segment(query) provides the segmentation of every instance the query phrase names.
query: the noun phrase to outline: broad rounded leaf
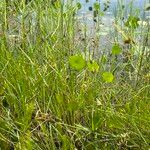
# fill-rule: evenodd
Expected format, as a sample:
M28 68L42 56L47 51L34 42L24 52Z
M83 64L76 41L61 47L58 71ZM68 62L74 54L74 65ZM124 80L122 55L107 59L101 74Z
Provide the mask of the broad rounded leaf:
M99 64L98 66L97 62L89 62L87 65L89 70L92 72L98 72L99 68Z
M104 81L109 83L113 81L114 79L114 77L112 73L108 72L104 72L102 75Z
M74 69L78 70L82 70L85 66L86 63L82 56L78 55L73 55L75 56L70 56L69 61L70 66Z
M120 54L122 50L120 46L118 45L120 44L114 44L112 48L112 54L115 55L119 55Z
M94 5L94 9L96 10L100 10L100 4L97 2L95 2Z

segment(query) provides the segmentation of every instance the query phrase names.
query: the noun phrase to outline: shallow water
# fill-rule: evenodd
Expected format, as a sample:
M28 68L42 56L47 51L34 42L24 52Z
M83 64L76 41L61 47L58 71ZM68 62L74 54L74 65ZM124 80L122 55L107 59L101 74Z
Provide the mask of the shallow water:
M110 5L109 9L105 12L104 11L104 16L100 17L100 27L98 32L96 28L97 27L97 23L93 21L94 17L93 16L93 10L91 11L90 12L89 7L93 7L93 4L96 2L100 2L100 6L102 11L104 8L104 2L106 2L106 0L97 0L99 1L93 0L89 0L89 2L86 2L86 0L79 0L76 2L80 2L82 6L82 8L78 11L77 18L79 22L79 28L85 27L86 24L87 34L88 37L89 35L88 44L89 42L89 47L87 46L88 49L91 49L91 43L92 43L91 39L98 35L100 37L99 40L100 49L103 50L108 50L111 46L111 41L113 41L113 37L115 33L115 30L113 26L113 23L115 19L115 11L118 11L118 1L126 7L126 12L124 17L126 18L131 12L130 7L128 6L132 5L132 14L133 16L136 15L135 12L136 10L139 11L139 15L142 21L143 20L148 20L149 17L150 19L150 11L148 12L145 11L145 8L147 4L150 4L150 1L148 0L132 0L134 1L128 0L110 0ZM137 32L141 32L142 28L145 28L143 27L138 29L139 31Z
M104 2L108 1L106 0L89 0L87 3L86 0L76 0L81 3L82 7L78 12L79 19L84 18L85 20L83 20L88 22L86 23L91 23L91 19L93 19L93 11L91 11L90 12L89 7L93 7L93 5L95 2L99 2L100 4L101 10L105 9L104 8ZM143 14L145 14L145 16L150 17L150 12L145 12L144 9L148 3L149 4L150 4L150 0L119 0L119 2L123 4L124 6L129 7L130 7L130 3L131 5L132 3L134 10L138 10L140 11L140 14L142 18L144 17ZM104 22L106 22L107 24L111 24L110 23L111 22L114 17L115 14L114 14L117 9L118 9L118 0L110 0L109 8L108 9L105 13L105 15L106 16L102 17ZM128 9L127 8L127 16L129 12L128 11L131 11ZM133 10L133 15L134 13L134 12ZM110 21L110 22L107 22L109 21ZM86 19L85 18L86 16Z
M121 2L125 5L129 5L128 4L133 2L133 5L138 8L142 10L145 4L149 2L149 0L120 0L119 1L119 2L123 1ZM86 0L76 0L81 3L83 7L84 6L81 11L87 11L89 6L91 6L96 2L100 2L100 3L103 8L103 3L107 1L108 0L89 0L87 3ZM111 9L117 5L118 1L118 0L110 0L110 7Z

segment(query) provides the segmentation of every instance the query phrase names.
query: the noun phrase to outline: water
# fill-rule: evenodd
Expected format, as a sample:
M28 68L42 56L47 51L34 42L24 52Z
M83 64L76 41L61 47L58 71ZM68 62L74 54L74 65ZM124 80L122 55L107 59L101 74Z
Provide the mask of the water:
M104 8L104 2L106 2L106 0L89 0L89 2L86 2L86 0L78 0L80 1L77 1L81 3L82 7L78 12L78 18L85 21L88 24L92 23L93 17L93 11L91 11L90 12L89 7L93 7L93 5L95 2L99 2L101 7L101 10L105 9ZM134 1L129 0L119 0L121 4L121 1L123 5L129 7L126 11L126 13L127 17L130 12L131 14L130 5L131 3L134 7L133 8L132 14L134 15L135 11L139 11L140 13L141 18L144 18L144 14L146 18L150 17L150 12L145 12L144 9L146 6L146 4L150 3L149 0L132 0ZM102 20L105 25L107 24L111 25L111 23L114 19L115 15L115 12L118 8L118 0L110 0L109 8L108 9L105 13L104 17L101 18L104 20Z
M101 10L105 9L104 8L104 2L106 2L106 0L97 0L99 1L93 0L89 0L89 2L86 2L86 0L81 0L77 1L80 2L82 6L82 8L78 11L77 15L77 19L79 22L79 28L83 28L86 26L87 31L88 41L89 46L87 46L87 49L91 49L92 42L91 38L92 40L95 36L95 35L100 37L99 40L99 44L101 51L101 52L110 49L111 45L111 44L114 40L115 34L115 30L113 25L114 19L122 15L115 11L117 11L119 10L118 1L125 6L125 10L121 17L123 17L127 18L129 15L129 14L140 16L140 20L143 22L144 21L150 20L150 11L145 11L145 8L147 4L150 4L150 1L148 0L132 0L134 1L128 0L110 0L110 2L108 10L104 12L104 16L101 16L100 18L99 31L97 31L97 23L92 20L94 20L93 13L93 8L92 11L88 9L91 8L89 8L94 6L92 5L96 2L100 2ZM142 31L144 27L138 29L139 31L137 32L141 32L141 29ZM123 22L120 17L120 22ZM132 10L130 7L132 4ZM117 17L116 14L119 14ZM138 35L137 38L139 38Z
M86 2L86 0L79 0L78 3L79 1L82 5L83 6L81 10L80 9L80 13L83 12L87 12L89 7L92 6L94 6L92 5L96 2L100 2L101 7L103 8L104 7L104 3L108 0L89 0L89 2ZM140 9L141 10L143 9L147 2L148 4L149 2L149 0L123 0L119 0L120 2L123 1L121 2L125 5L129 5L128 4L133 2L133 4L135 7ZM116 7L118 2L118 0L114 0L110 0L110 10L112 10L112 8Z

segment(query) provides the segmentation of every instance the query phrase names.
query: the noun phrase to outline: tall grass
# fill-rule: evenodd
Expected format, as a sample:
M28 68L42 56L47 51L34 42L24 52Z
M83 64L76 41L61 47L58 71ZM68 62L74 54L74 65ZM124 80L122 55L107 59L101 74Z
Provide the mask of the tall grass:
M84 149L88 150L109 149L135 149L144 150L149 149L150 139L150 108L150 92L149 53L150 39L149 22L145 20L147 26L142 25L134 27L137 23L136 19L139 15L134 16L130 14L132 19L127 16L123 22L122 18L126 12L126 5L124 9L118 2L118 9L114 11L116 15L113 27L113 34L109 40L110 48L105 52L99 52L103 49L99 43L100 36L92 35L94 40L94 48L91 49L92 44L86 28L82 28L78 22L76 15L81 6L80 3L75 4L73 1L62 2L53 0L34 0L36 1L15 0L9 1L5 0L1 0L0 5L0 149L3 150L51 150L60 149L65 150ZM97 3L95 9L97 9L98 21L95 28L96 32L101 32L99 26L101 19L105 14Z

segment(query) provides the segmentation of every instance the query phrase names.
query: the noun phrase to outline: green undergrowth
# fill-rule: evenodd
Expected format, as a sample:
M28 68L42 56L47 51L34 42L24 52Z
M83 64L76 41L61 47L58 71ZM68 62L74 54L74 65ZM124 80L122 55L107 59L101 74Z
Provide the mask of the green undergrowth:
M66 5L59 1L41 0L37 0L26 3L28 1L19 1L15 0L9 1L1 0L0 5L0 150L52 150L58 149L67 150L98 150L100 149L121 150L125 149L130 150L148 150L150 145L150 102L150 93L149 52L147 52L148 46L149 29L145 34L141 32L143 40L139 43L133 42L130 38L135 38L135 28L137 28L137 20L136 16L130 16L124 24L127 30L120 27L120 23L116 24L116 33L121 34L128 44L128 50L115 38L112 46L109 50L109 54L104 54L97 57L88 54L86 35L84 41L76 41L77 31L76 12L82 7L80 3L74 4L69 0ZM94 6L98 13L102 14L97 3ZM135 57L134 53L138 48L140 52ZM127 39L128 35L132 36Z

